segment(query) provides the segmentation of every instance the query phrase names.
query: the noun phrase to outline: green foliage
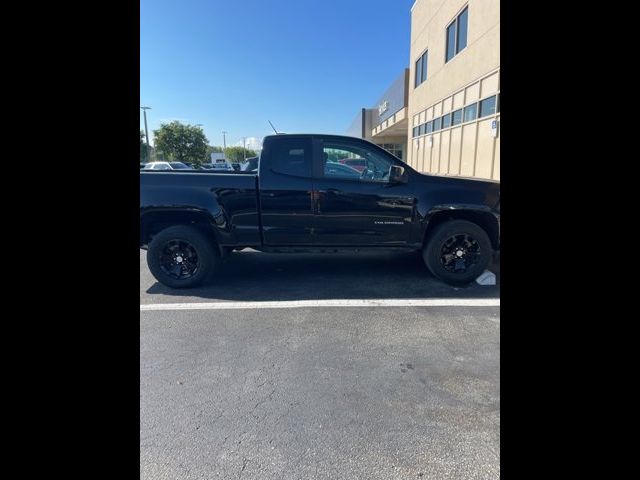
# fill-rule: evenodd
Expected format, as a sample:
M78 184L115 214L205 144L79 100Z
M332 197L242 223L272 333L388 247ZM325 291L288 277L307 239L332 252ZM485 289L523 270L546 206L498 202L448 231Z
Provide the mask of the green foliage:
M191 163L197 166L203 163L206 157L208 141L202 129L199 127L183 124L178 121L174 121L167 124L161 124L160 130L154 130L154 144L159 153L166 160L185 162Z
M246 149L240 146L236 146L232 147L227 147L224 152L225 152L225 157L229 161L233 163L241 163L245 160L243 159L257 156L257 154L254 150Z

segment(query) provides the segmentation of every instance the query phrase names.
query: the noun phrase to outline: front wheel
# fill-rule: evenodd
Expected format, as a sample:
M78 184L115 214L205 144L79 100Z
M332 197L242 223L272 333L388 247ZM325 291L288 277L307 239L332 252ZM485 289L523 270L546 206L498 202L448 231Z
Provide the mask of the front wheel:
M215 249L208 238L197 229L189 226L178 225L166 228L153 237L148 247L147 256L148 267L155 278L161 283L172 288L186 288L198 286L204 282L212 272L218 257Z
M449 284L456 285L462 285L471 282L487 269L492 255L493 250L488 236L484 230L476 224L465 220L451 220L437 226L430 234L423 250L423 258L426 265L433 275Z

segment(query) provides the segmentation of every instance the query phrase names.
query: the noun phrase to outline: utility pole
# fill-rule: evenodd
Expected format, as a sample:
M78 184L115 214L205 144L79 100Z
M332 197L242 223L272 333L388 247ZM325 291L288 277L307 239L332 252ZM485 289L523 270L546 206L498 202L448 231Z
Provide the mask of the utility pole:
M151 162L150 153L149 135L148 132L147 119L146 110L151 109L151 107L143 106L139 108L143 109L145 128L145 132L147 148L147 162Z
M225 149L226 151L226 133L229 133L226 131L222 131L223 137L223 153Z
M242 137L243 143L243 163L246 163L246 137Z

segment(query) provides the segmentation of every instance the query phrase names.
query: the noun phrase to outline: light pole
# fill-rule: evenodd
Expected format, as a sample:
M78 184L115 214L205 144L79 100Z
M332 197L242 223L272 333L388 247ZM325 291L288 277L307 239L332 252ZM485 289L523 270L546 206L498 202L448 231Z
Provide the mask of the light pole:
M151 107L143 106L139 108L143 109L145 128L145 132L147 147L147 162L151 162L150 153L150 147L147 120L146 110L151 109Z
M229 133L226 131L222 131L223 137L223 151L226 150L226 133Z
M243 163L246 163L246 137L242 137L243 141Z

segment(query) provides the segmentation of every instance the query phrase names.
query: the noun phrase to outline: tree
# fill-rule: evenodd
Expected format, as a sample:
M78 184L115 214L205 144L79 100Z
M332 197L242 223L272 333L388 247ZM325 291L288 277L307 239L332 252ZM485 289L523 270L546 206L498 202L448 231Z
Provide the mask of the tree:
M240 146L236 146L232 147L227 147L224 152L225 152L225 156L230 162L235 163L241 163L245 160L243 159L257 156L257 154L254 150L246 149Z
M208 141L202 129L199 127L183 124L178 121L174 121L167 124L161 124L160 129L154 131L154 143L157 151L164 154L165 159L176 161L192 163L196 165L200 165L205 157L207 149Z

